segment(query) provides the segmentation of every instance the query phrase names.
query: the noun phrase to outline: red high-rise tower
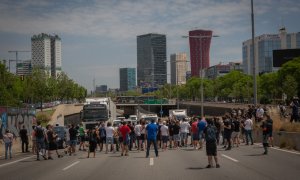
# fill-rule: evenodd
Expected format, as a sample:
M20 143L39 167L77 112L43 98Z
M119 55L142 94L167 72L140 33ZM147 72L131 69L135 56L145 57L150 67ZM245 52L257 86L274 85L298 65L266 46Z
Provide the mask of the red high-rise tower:
M210 30L192 30L194 31L189 31L190 56L191 68L191 75L194 76L199 77L199 73L201 68L201 61L202 63L202 69L208 68L210 63L210 59L209 56L211 39L212 35L212 31Z

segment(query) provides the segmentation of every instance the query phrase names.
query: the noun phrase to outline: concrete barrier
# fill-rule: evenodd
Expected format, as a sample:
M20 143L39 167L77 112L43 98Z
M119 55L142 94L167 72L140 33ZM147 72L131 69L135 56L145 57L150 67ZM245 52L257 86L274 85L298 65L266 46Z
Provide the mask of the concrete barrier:
M76 114L80 113L80 112L82 109L82 105L66 104L60 104L62 105L58 105L55 109L55 112L53 114L49 123L54 125L56 124L63 125L61 126L65 125L64 121L64 117L69 115Z
M276 131L278 132L273 132L274 145L279 147L289 149L293 149L299 151L300 151L300 133L294 132ZM257 142L261 143L263 138L262 131L255 130L254 132L254 136L255 142Z

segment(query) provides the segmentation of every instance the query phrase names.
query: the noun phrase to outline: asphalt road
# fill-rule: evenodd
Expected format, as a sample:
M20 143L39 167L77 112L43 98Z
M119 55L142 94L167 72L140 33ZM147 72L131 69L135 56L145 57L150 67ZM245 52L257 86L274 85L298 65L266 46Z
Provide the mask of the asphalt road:
M82 151L78 152L76 156L65 156L59 159L36 161L35 156L22 154L16 156L10 160L5 160L0 156L0 174L1 180L17 180L21 179L40 180L80 180L87 179L91 180L95 179L118 180L116 179L133 180L145 180L162 179L179 180L183 179L187 180L200 179L219 179L238 180L243 179L256 180L273 179L284 180L295 180L300 178L300 153L270 149L269 155L262 155L263 150L261 146L257 145L249 146L242 145L238 148L234 148L230 151L224 151L220 146L218 152L221 168L216 168L206 169L207 161L205 150L194 150L189 147L176 150L170 150L163 152L159 151L159 157L155 157L153 150L150 153L150 158L145 158L145 152L130 151L129 156L122 156L117 152L116 154L110 153L106 154L98 152L96 154L96 158L86 158L87 153Z

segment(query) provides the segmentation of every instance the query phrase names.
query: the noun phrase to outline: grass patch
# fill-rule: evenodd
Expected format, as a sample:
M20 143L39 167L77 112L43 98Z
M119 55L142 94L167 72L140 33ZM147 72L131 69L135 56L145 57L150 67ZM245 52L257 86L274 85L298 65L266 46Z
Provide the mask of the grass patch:
M37 112L36 117L37 121L40 121L42 125L42 126L46 126L49 122L50 121L52 116L55 111L56 110L45 110L47 111L43 111Z
M270 113L270 115L273 121L273 130L276 131L296 132L300 132L300 123L290 123L289 120L290 117L286 118L281 118L280 115L279 110L276 108L271 108Z

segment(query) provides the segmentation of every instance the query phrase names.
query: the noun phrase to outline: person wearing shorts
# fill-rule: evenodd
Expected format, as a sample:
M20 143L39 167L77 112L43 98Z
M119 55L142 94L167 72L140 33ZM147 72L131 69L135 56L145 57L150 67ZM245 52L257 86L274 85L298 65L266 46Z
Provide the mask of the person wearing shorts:
M197 130L198 119L196 118L195 117L194 121L191 126L191 135L193 139L193 143L194 149L196 149L198 144L199 139L198 128Z
M178 144L180 143L180 133L179 135L180 131L180 128L179 123L180 125L179 121L176 121L176 122L173 127L173 136L174 144L174 148L178 148Z
M169 133L168 126L166 126L166 122L164 120L160 130L161 132L162 142L163 144L162 149L164 152L167 148L168 136Z
M113 139L114 132L114 128L112 126L111 122L108 122L107 125L106 129L105 127L106 135L106 153L108 153L108 146L110 143L111 147L111 148L115 154L114 142Z
M213 123L212 119L207 119L207 127L205 127L204 132L203 130L205 136L206 144L206 153L208 157L208 164L206 167L206 168L210 168L213 167L213 156L215 161L216 167L216 168L220 168L220 166L218 162L217 153L217 140L216 136L217 132L217 128L213 125Z

